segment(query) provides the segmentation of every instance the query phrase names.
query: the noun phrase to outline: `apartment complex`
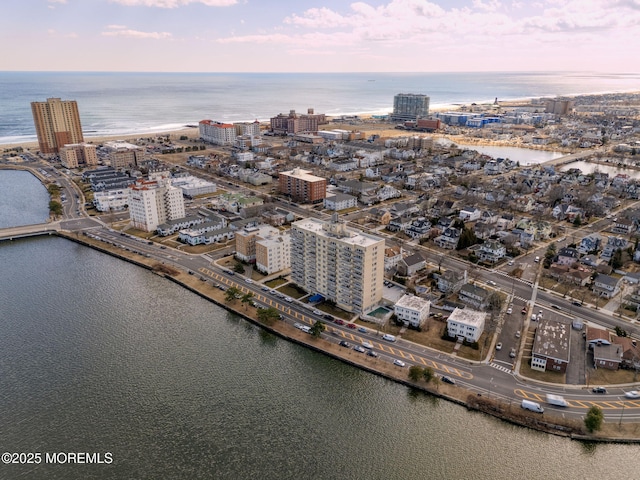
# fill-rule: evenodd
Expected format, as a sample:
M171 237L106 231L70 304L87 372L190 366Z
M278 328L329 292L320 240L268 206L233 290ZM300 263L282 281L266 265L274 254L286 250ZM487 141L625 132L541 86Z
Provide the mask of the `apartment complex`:
M385 241L381 238L350 229L334 214L331 221L327 222L312 218L293 222L291 230L291 277L294 282L308 292L321 295L335 303L337 307L355 313L365 313L376 307L382 299Z
M391 115L391 120L396 121L416 121L419 119L428 117L429 113L429 107L430 99L428 96L419 94L401 94L394 95L394 102L393 111Z
M203 120L199 122L199 131L201 139L208 142L218 145L232 145L234 142L237 135L236 128L233 124L219 122L211 120Z
M79 113L76 101L64 101L59 98L48 98L46 102L32 102L31 106L40 152L44 154L54 154L59 153L60 149L65 145L82 143L84 141L82 131Z
M126 169L132 166L140 165L144 159L145 155L145 151L138 146L127 142L115 141L111 142L105 142L104 147L108 155L110 166L115 169Z
M309 108L306 114L297 114L294 110L290 110L289 114L280 114L270 119L270 125L272 133L281 134L296 134L302 132L317 132L319 125L327 123L326 118L324 114L315 114L313 109Z
M277 235L280 231L274 227L266 225L256 226L250 224L235 232L235 244L236 252L235 257L244 262L253 263L256 261L256 242L260 239L273 235Z
M78 168L79 166L88 167L92 167L98 164L97 152L96 151L96 146L84 143L78 144L67 144L59 149L61 164L67 168Z
M484 331L486 314L483 312L472 310L468 308L455 308L447 320L447 332L450 337L461 337L470 342L477 342Z
M415 328L421 328L429 317L430 305L430 301L413 295L404 294L397 302L394 307L394 312L398 320L402 321L406 327L410 325Z
M159 225L171 220L185 217L184 201L181 189L171 186L168 178L159 178L155 180L139 180L130 187L128 201L131 225L135 228L146 231L155 231Z
M279 191L293 200L297 202L308 203L322 203L326 195L326 188L327 182L325 178L315 176L309 171L298 168L294 168L293 170L279 173Z

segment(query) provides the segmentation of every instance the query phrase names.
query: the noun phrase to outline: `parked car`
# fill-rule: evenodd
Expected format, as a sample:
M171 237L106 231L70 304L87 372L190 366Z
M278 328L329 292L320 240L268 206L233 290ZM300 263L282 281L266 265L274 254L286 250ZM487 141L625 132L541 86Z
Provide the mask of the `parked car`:
M450 377L443 375L442 374L441 379L442 382L454 385L456 384L455 380Z
M354 324L352 323L348 323L350 324L347 324L347 327L351 329L355 329L358 327Z
M368 350L366 355L376 358L379 356L378 353L372 350Z
M350 345L347 341L343 340L341 341L340 341L339 345L343 347L348 348L350 347Z
M510 358L515 358L516 356L516 350L515 348L511 348L510 352L509 354Z
M364 327L360 327L359 326L358 331L362 333L366 333L368 332L366 328Z
M507 314L511 314L513 310L512 307L509 307L506 312Z
M498 351L502 349L502 342L498 342L496 345L496 350L498 350Z
M352 349L360 353L365 353L366 350L363 347L359 345L355 345Z
M520 338L521 337L521 333L520 330L517 330L515 336L516 338Z
M592 390L593 393L602 394L606 394L607 392L606 388L602 387L594 387Z
M323 318L328 320L333 321L334 319L334 317L332 315L328 314L323 314Z
M578 301L574 301L573 300L572 305L581 307L582 306L582 302Z
M341 319L337 318L333 321L338 325L343 325L346 323Z

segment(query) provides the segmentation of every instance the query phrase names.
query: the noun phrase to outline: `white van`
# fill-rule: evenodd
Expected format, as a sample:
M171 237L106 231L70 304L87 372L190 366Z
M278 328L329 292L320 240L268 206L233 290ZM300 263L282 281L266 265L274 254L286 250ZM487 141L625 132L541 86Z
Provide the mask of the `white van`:
M553 405L563 407L567 407L568 405L567 401L561 396L559 395L547 394L546 397L546 401L551 405Z
M538 403L532 401L526 400L522 400L521 407L524 409L534 412L539 413L543 413L544 411L543 407Z
M396 341L396 337L394 335L388 334L384 334L382 338L382 339L390 342L394 342Z

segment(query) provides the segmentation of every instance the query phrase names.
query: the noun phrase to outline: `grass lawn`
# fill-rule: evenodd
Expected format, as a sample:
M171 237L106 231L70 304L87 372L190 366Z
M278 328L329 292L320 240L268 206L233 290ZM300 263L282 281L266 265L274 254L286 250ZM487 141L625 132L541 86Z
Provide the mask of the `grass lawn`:
M591 385L596 385L623 384L636 382L638 376L634 370L622 370L622 369L615 371L600 368L598 369L588 369L588 383Z
M273 289L278 287L288 282L286 279L282 278L278 278L265 282L266 283L264 284Z
M295 288L292 284L287 284L277 289L279 290L278 291L285 295L295 299L298 299L306 295L306 293Z
M566 384L566 375L558 372L548 372L550 371L543 372L536 370L531 369L528 359L523 358L520 368L520 374L525 377L535 380L552 383L562 384Z

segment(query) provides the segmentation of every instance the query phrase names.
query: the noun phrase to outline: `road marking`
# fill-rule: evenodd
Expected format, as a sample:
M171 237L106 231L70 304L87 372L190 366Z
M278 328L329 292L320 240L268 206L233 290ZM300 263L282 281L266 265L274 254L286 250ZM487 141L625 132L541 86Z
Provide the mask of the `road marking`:
M626 407L640 407L639 402L627 401L602 401L580 400L576 399L568 400L565 399L568 407L584 409L588 409L593 406L597 406L604 410L619 410ZM546 402L546 395L541 394L520 389L517 389L513 392L518 396L530 400L534 400L540 402Z
M490 363L490 366L506 373L513 374L512 369L508 368L504 366L499 365L495 363Z

